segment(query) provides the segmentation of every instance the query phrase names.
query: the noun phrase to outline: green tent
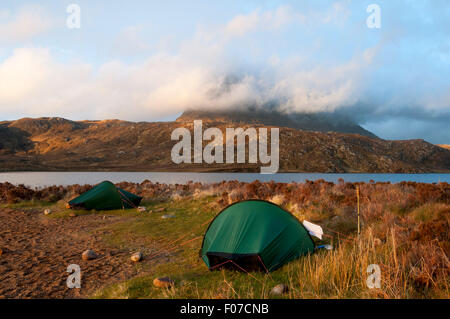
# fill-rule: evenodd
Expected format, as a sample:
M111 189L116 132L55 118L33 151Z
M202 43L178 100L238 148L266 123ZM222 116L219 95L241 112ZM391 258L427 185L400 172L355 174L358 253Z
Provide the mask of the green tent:
M108 210L130 208L136 207L140 204L142 197L135 195L117 187L112 183L108 181L104 181L86 192L68 202L68 206L71 208L77 208L91 210L91 209L100 210Z
M261 270L269 272L300 256L313 252L315 247L314 243L305 227L292 215L277 205L266 201L258 200L250 200L235 203L227 207L219 213L209 226L204 237L200 255L210 270L222 267L226 267L248 271Z

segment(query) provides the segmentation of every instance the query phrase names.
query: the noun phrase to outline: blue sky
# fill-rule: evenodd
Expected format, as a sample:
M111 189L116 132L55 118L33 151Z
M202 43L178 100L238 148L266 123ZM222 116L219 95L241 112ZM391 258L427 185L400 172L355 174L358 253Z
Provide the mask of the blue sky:
M59 116L76 120L116 118L133 121L171 119L187 108L219 109L274 105L284 112L333 112L347 115L382 138L393 139L423 138L434 143L450 143L450 2L445 0L411 1L167 1L73 1L3 1L0 5L0 120L14 119L22 117ZM381 7L381 29L369 29L366 24L368 5L374 3ZM66 25L68 5L73 3L81 8L81 29L69 29Z

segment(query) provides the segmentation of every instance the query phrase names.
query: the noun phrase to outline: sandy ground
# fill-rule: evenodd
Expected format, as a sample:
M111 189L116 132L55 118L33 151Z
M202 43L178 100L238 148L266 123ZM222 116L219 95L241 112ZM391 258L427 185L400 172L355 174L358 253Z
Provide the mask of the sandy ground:
M130 260L130 252L110 249L101 244L101 233L92 231L104 225L119 221L123 217L111 216L88 215L69 218L59 218L51 219L44 216L41 211L24 211L9 209L0 209L0 249L4 250L0 257L0 298L82 298L87 296L98 288L109 285L115 282L125 280L138 274L136 268ZM77 264L81 267L82 281L81 289L67 289L66 281L69 275L66 268L71 264ZM92 249L100 255L98 259L84 262L81 257L82 252L87 249Z

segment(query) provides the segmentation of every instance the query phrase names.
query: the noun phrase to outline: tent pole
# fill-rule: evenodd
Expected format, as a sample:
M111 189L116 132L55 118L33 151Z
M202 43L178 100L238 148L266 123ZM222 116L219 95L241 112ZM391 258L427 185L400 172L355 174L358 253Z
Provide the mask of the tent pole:
M359 191L359 187L357 184L356 188L357 200L357 220L358 226L357 224L358 237L360 234L360 206Z

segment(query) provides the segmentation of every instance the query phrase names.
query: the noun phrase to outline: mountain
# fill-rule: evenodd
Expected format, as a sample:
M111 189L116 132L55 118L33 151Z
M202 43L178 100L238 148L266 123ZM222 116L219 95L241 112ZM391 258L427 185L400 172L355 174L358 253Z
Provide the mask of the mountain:
M15 170L34 170L57 171L65 170L92 171L111 170L122 171L259 171L260 164L174 164L171 159L171 150L176 141L171 141L171 133L175 128L185 127L193 131L193 124L187 116L196 116L188 113L173 122L130 122L118 120L90 121L75 121L59 118L26 118L15 121L0 121L0 169L4 171ZM280 167L280 171L317 172L371 172L376 173L387 172L417 173L428 172L450 172L450 151L422 140L390 141L359 134L313 131L299 129L292 123L280 123ZM274 117L265 123L255 117L241 120L220 117L205 119L203 124L204 128L217 127L224 132L227 127L263 127L273 125L285 117Z
M256 109L249 109L244 111L240 110L228 111L210 111L192 110L186 111L176 120L179 122L191 122L194 120L201 120L209 122L260 124L271 126L284 127L299 129L307 131L330 132L334 132L358 134L365 136L376 138L377 136L363 128L349 119L341 115L325 113L316 113L312 114L306 113L301 113L285 114L275 111Z

